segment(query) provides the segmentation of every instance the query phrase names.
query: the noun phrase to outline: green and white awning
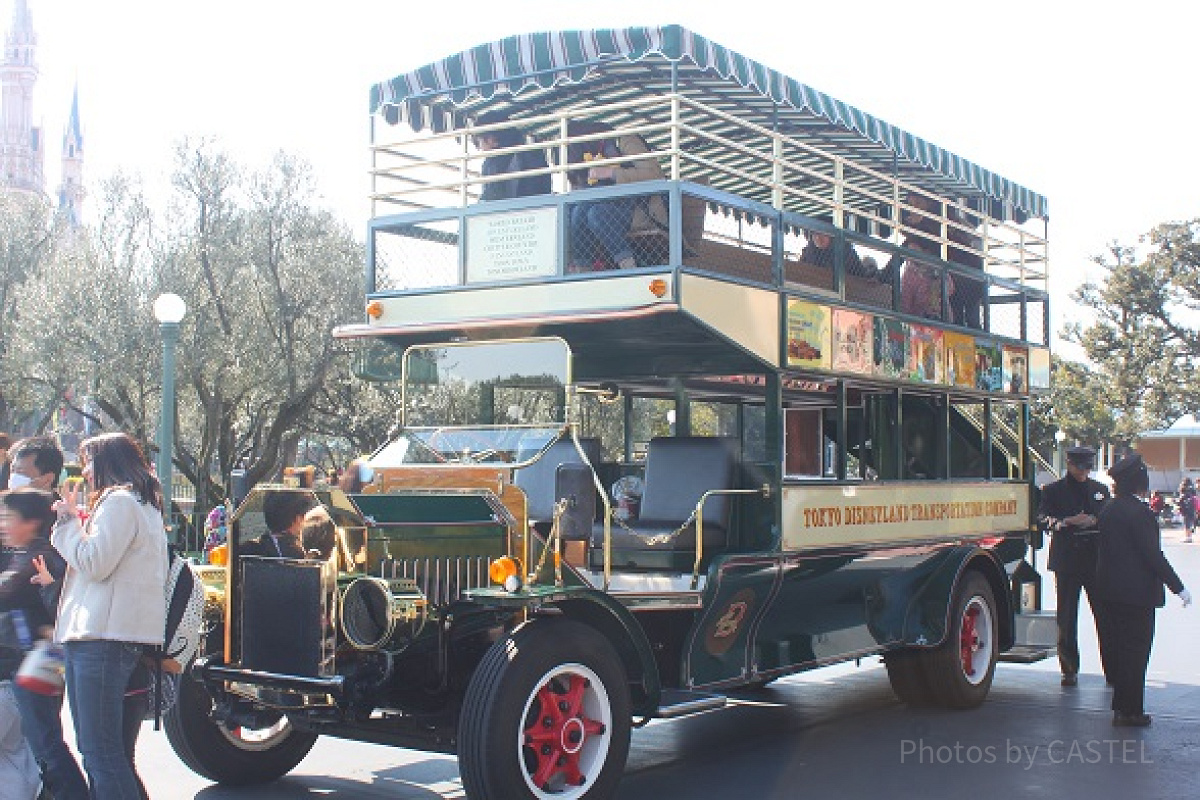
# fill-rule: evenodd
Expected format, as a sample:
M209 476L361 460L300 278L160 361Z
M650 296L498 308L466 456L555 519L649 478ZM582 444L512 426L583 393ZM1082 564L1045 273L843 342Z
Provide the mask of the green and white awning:
M371 111L392 123L405 122L415 130L451 130L483 112L502 107L518 118L522 112L545 113L586 102L597 104L670 91L673 77L696 101L725 110L743 120L796 133L802 140L808 132L849 158L864 162L883 173L950 194L989 202L996 217L1048 217L1046 198L960 157L679 26L668 26L523 34L475 47L371 87ZM547 92L561 85L570 85L571 91Z

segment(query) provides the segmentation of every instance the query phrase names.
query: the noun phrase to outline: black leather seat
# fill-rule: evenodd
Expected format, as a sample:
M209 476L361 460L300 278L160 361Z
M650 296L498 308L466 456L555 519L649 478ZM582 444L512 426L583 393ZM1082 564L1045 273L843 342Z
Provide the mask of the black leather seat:
M650 440L647 451L643 494L639 518L628 524L637 534L629 532L614 522L611 526L613 550L664 551L695 551L696 526L694 519L687 527L663 541L648 542L644 537L665 536L677 530L691 515L701 497L709 490L734 488L736 469L736 441L729 438L703 437L661 437ZM706 552L719 550L727 544L731 505L731 495L715 495L706 502L703 509L703 539ZM603 546L603 524L597 524L593 530L593 545ZM637 559L628 560L618 556L613 561L638 566Z
M561 439L553 444L541 458L528 466L515 471L514 483L527 494L527 517L543 537L548 534L553 518L555 481L558 467L563 464L582 464L581 460L573 442L569 439ZM580 438L580 443L594 469L601 457L600 440L595 438ZM532 457L534 452L517 453L520 460Z

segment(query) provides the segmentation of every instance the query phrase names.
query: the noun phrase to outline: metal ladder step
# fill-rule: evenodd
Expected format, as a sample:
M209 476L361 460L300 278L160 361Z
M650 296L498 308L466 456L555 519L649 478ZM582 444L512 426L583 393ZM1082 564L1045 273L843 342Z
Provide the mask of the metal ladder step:
M672 719L718 709L724 707L727 702L727 698L721 695L677 689L663 689L661 693L660 704L653 717L663 719Z
M1057 652L1057 643L1058 629L1055 612L1032 611L1015 614L1015 644L1009 651L999 654L998 660L1011 663L1034 663L1054 656Z
M998 661L1012 663L1029 664L1038 662L1056 656L1057 648L1053 646L1021 645L1016 645L1012 648L996 657Z

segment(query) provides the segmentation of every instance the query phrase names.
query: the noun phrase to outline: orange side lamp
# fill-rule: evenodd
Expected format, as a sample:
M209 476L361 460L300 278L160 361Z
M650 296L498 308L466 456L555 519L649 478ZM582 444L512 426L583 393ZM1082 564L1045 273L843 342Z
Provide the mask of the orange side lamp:
M228 543L223 543L211 549L208 554L208 560L211 565L224 567L228 565L229 557L229 547Z
M489 577L492 582L501 585L508 591L513 592L520 588L521 582L520 574L521 568L520 561L506 555L492 561L489 565Z

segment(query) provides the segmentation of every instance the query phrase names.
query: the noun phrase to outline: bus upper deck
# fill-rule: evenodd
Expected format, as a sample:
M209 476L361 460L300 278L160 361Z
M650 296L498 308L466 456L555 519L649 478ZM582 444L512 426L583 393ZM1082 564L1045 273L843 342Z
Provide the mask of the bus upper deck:
M583 314L621 308L620 292L596 288L623 276L614 259L579 257L582 210L622 202L636 211L619 231L631 257L620 265L658 273L691 274L778 292L790 304L806 302L864 312L902 324L926 326L1031 348L1038 381L1048 363L1048 251L1045 198L677 26L525 35L478 47L376 86L372 92L374 216L370 225L367 289L376 303L369 324L390 327L400 316L389 308L397 297L458 289L466 291L584 283L591 288L561 288L537 305L540 314ZM455 299L452 311L427 303L428 314L403 306L405 322L435 324L501 317L514 293L485 292ZM531 154L518 160L527 176L548 176L549 193L485 202L487 188L518 176L487 171L485 158ZM579 175L644 164L637 182L578 180ZM478 150L473 143L485 134L515 129L522 135L495 150ZM601 147L616 140L637 142L637 158Z

